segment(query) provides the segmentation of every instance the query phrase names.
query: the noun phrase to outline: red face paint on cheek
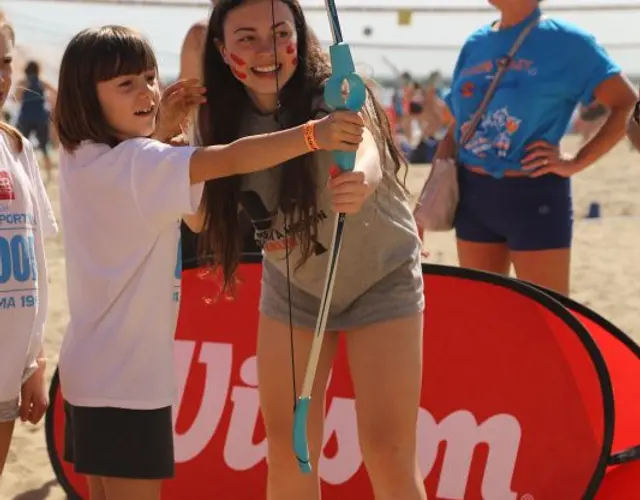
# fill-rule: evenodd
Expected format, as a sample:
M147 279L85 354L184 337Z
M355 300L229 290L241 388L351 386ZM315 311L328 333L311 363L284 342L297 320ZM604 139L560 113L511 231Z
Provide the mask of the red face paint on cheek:
M292 57L291 61L294 66L297 65L298 61L297 54L297 47L295 43L294 42L290 42L288 46L286 48L286 53Z
M239 69L246 66L246 62L241 58L237 55L233 53L229 53L229 57L231 61L230 68L234 76L240 80L244 80L247 78L247 74Z
M241 67L245 66L246 64L246 62L241 58L237 55L233 53L230 53L229 57L235 64Z
M235 68L231 68L231 70L235 77L239 79L240 80L244 80L247 78L247 74L243 72L242 72Z

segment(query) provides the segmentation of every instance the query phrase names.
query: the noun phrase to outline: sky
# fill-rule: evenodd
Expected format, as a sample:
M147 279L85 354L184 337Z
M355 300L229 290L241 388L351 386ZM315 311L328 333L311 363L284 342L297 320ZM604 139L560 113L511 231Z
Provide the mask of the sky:
M351 44L354 57L360 69L375 77L390 77L397 71L408 71L416 75L426 75L436 69L449 76L457 58L457 48L473 30L495 18L495 13L413 13L410 26L399 26L397 12L374 13L366 10L375 7L480 7L488 7L487 0L336 0L345 41ZM16 29L18 43L38 55L51 74L54 70L65 45L74 34L85 27L111 23L125 24L140 30L148 37L157 52L161 74L165 79L177 75L179 51L184 35L193 22L207 17L207 6L194 7L195 0L170 0L184 5L179 7L155 6L105 5L61 1L3 0L2 6ZM640 76L640 0L545 0L547 6L577 9L586 5L614 7L620 5L632 6L632 10L583 11L577 10L549 13L575 23L594 34L626 72ZM317 0L301 0L303 7L307 7L307 20L322 40L330 43L331 37L326 14L322 8L324 4ZM363 7L363 12L340 12L341 7ZM375 44L364 48L362 44Z

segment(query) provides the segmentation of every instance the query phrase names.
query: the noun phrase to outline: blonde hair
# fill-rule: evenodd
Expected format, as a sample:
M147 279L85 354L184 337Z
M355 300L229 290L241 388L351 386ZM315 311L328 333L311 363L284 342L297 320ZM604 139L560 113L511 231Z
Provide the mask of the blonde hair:
M0 121L0 129L8 138L10 143L13 147L15 152L22 153L23 149L23 142L24 138L20 132L15 128L1 120ZM4 37L6 42L7 40L13 48L15 44L15 33L11 25L5 20L4 15L0 20L0 35Z

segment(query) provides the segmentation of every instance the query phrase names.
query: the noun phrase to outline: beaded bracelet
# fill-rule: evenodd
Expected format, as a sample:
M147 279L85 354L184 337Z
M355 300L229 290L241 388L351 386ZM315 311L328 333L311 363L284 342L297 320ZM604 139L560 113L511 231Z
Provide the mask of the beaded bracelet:
M315 151L320 150L315 139L315 123L309 122L303 125L304 138L308 148L311 151Z

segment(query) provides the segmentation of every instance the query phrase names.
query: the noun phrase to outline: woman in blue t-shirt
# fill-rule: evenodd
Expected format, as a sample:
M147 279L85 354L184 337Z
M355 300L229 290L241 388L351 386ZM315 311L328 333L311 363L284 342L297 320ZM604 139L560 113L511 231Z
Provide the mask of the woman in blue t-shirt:
M627 118L636 99L635 90L593 36L566 22L543 16L533 28L513 59L474 134L464 147L458 148L460 193L460 201L455 221L459 263L463 267L507 274L512 263L519 278L568 294L572 232L572 206L570 177L593 164L623 138ZM454 70L451 90L445 100L455 119L435 158L447 158L454 154L462 129L479 106L497 68L496 61L507 55L521 31L541 15L538 0L489 0L502 14L499 21L479 29L468 38L461 51ZM596 134L572 156L560 152L559 143L578 104L589 105L595 100L609 109L608 118Z

